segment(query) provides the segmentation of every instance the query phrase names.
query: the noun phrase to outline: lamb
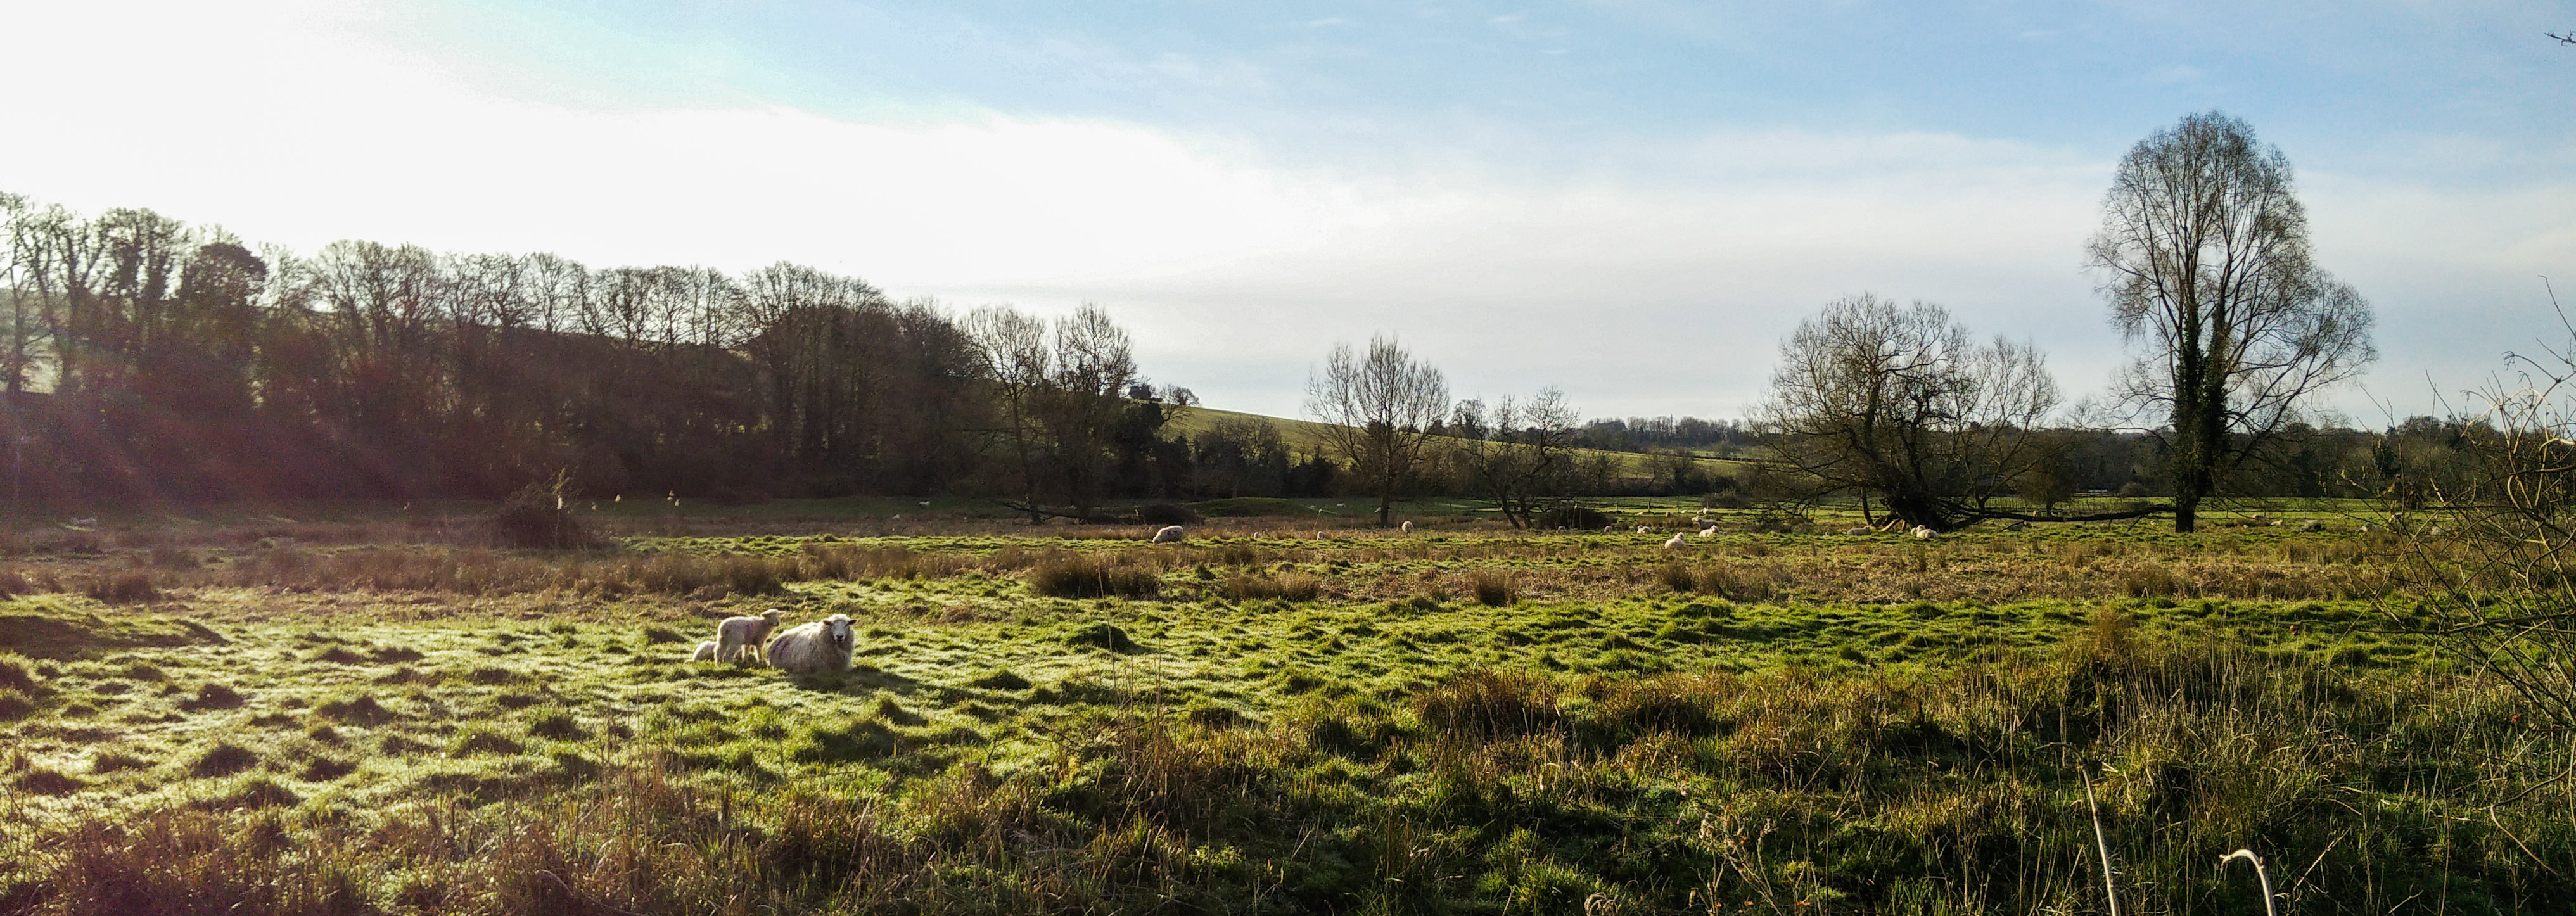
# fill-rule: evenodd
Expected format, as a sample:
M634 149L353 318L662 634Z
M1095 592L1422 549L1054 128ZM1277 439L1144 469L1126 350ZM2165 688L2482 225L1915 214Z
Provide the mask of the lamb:
M1668 549L1680 549L1687 545L1687 541L1684 535L1677 533L1664 543L1664 547Z
M1636 533L1643 534L1647 534L1652 533L1653 530L1651 526L1645 525L1639 525L1636 529Z
M1929 540L1934 538L1938 535L1934 530L1926 526L1918 525L1912 529L1913 536L1919 540Z
M760 653L763 643L776 628L784 611L773 608L757 616L736 616L727 618L719 623L716 660L740 663L758 663L761 659Z
M1705 538L1710 538L1717 535L1718 529L1716 525L1711 524L1700 531L1700 537Z
M708 662L715 661L717 657L718 642L713 640L700 642L691 658L692 661Z
M1151 537L1151 543L1180 543L1184 538L1184 528L1179 525L1171 525L1160 529Z
M1406 521L1400 524L1400 530L1406 534L1410 534L1413 526L1411 521Z
M795 674L838 673L849 669L855 641L850 617L836 614L822 620L809 622L781 633L769 642L766 653L767 662L772 667Z
M1866 526L1861 526L1848 529L1843 532L1846 536L1862 536L1877 533L1877 529Z

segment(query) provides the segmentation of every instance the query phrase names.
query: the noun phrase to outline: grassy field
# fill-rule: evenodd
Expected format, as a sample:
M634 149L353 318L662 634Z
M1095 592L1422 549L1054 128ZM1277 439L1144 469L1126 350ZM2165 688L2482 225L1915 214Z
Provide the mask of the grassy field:
M1661 544L1695 509L1643 500L1619 508L1656 533L1521 534L1429 504L1411 535L1357 528L1327 514L1214 519L1183 545L1145 544L1145 528L1015 526L969 501L829 501L726 508L615 499L590 517L619 547L551 556L479 547L474 506L274 507L22 531L0 549L0 913L931 913L972 912L1837 913L2106 912L2087 777L2127 913L2263 911L2250 871L2217 859L2240 846L2263 854L2291 913L2567 912L2576 902L2576 759L2565 737L2523 725L2512 695L2430 649L2382 562L2387 545L2331 511L2322 532L2248 523L2181 537L2142 523L1983 531L1932 540L1836 534L1851 518L1766 534L1744 513L1678 551ZM771 607L859 621L854 670L816 678L684 660L720 617Z

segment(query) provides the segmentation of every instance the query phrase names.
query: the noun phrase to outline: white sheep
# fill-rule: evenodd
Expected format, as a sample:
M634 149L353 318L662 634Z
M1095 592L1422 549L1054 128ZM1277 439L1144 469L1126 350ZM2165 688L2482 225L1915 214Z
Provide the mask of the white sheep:
M2312 533L2324 530L2324 525L2318 520L2311 519L2302 522L2298 530L2305 533Z
M1860 526L1847 529L1842 533L1849 536L1862 536L1877 533L1877 529L1866 526Z
M1413 527L1412 522L1406 521L1401 523L1400 530L1406 534L1410 534Z
M848 670L855 643L850 617L836 614L822 620L809 622L781 633L768 643L766 656L769 666L792 673L834 673Z
M1718 526L1711 524L1700 531L1700 537L1705 538L1711 538L1717 535L1718 531Z
M776 628L784 611L773 608L757 616L730 616L719 623L716 659L740 664L759 663L762 644Z
M1664 547L1668 549L1680 549L1687 545L1687 541L1684 535L1677 533L1664 543Z
M1151 543L1180 543L1184 538L1184 528L1178 524L1160 528L1151 538Z
M1639 525L1636 529L1636 533L1641 534L1647 534L1652 533L1653 530L1651 526L1647 525Z
M1919 540L1929 540L1934 538L1938 535L1934 530L1926 526L1917 525L1912 530L1913 536Z
M700 642L691 658L692 661L707 662L715 661L717 657L718 642L713 640Z

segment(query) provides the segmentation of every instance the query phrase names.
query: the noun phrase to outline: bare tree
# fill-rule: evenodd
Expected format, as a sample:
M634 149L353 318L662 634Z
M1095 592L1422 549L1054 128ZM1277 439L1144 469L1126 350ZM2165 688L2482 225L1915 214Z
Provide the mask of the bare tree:
M1110 483L1111 445L1130 405L1123 396L1131 386L1141 382L1133 359L1131 339L1099 306L1086 302L1075 313L1056 319L1053 330L1055 352L1051 385L1039 402L1065 496L1077 517L1090 519Z
M1756 410L1758 429L1778 438L1778 455L1814 482L1808 495L1840 491L1879 496L1899 519L1945 532L1986 518L2019 517L1990 503L2043 454L2035 428L2054 408L2060 395L2040 353L2029 345L1999 338L1980 346L1938 305L1919 303L1903 308L1871 294L1838 300L1802 323L1783 345L1768 397Z
M2468 394L2480 409L2454 419L2468 459L2462 473L2433 485L2432 511L2392 515L2403 562L2398 569L2412 577L2416 599L2388 610L2405 620L2431 619L2430 636L2470 667L2517 690L2536 719L2563 732L2576 726L2576 329L2562 311L2558 317L2566 338L2533 354L2507 353L2507 374Z
M1509 396L1489 406L1479 399L1458 403L1448 426L1456 446L1454 457L1466 488L1483 494L1515 528L1530 528L1546 499L1567 494L1572 488L1576 469L1572 456L1580 417L1559 388L1549 386L1525 402Z
M2290 164L2277 148L2259 145L2249 125L2218 112L2194 114L2138 143L2123 160L2106 200L2104 226L2088 245L2088 265L2102 273L2115 324L2143 352L2115 378L2115 391L2133 424L2163 436L2171 454L2176 532L2193 531L2199 503L2304 416L2310 394L2353 377L2377 357L2370 338L2372 312L2360 295L2312 264L2303 207L2292 191Z
M1021 510L1029 513L1030 524L1039 524L1045 516L1038 503L1039 408L1038 401L1054 373L1053 351L1047 345L1045 323L1007 306L984 306L971 311L965 321L965 332L974 344L993 389L995 405L1002 427L999 432L1012 453L1022 488Z
M1447 385L1440 370L1415 359L1393 337L1373 336L1364 358L1345 343L1332 349L1322 376L1310 378L1305 412L1327 426L1322 432L1327 445L1379 499L1378 522L1382 526L1390 524L1392 507L1425 457L1425 443L1431 429L1449 410Z
M0 296L7 297L0 309L0 364L0 390L14 397L34 378L45 358L49 290L37 280L43 274L35 260L43 256L37 234L37 215L23 196L0 192L0 251Z

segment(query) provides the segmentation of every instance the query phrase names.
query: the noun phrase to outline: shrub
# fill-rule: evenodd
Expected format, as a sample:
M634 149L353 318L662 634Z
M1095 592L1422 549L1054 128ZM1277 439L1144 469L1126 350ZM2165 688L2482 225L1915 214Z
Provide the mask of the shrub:
M552 478L523 486L504 501L491 523L494 540L503 546L532 549L563 550L581 549L597 546L597 540L573 515L568 471L558 471Z
M1469 573L1469 586L1478 602L1487 606L1505 607L1516 603L1518 597L1514 578L1508 571L1489 569L1480 569Z
M118 572L94 581L85 592L90 598L112 605L150 602L161 599L161 594L150 571L137 569Z
M1151 571L1116 565L1099 559L1067 554L1042 560L1031 568L1027 576L1028 587L1035 594L1052 597L1090 598L1112 596L1151 596L1160 594L1161 578Z

